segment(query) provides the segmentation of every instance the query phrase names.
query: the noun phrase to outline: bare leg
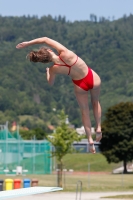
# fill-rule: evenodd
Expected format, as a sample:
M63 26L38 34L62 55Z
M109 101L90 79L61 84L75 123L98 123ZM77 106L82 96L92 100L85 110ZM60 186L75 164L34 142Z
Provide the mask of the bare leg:
M93 109L94 116L96 123L96 130L101 131L101 107L99 102L100 88L96 88L98 89L92 89L90 92L91 96L91 100Z
M75 85L74 86L76 98L78 102L81 112L82 120L84 127L88 140L89 144L93 144L92 145L89 146L92 148L89 148L92 153L95 153L95 146L94 148L93 141L91 131L91 125L89 112L88 99L88 92L87 92Z
M94 116L96 123L96 140L97 142L100 141L101 137L102 139L101 126L101 107L99 102L100 88L101 87L97 87L97 88L91 90L90 92L91 96L91 100L93 109Z

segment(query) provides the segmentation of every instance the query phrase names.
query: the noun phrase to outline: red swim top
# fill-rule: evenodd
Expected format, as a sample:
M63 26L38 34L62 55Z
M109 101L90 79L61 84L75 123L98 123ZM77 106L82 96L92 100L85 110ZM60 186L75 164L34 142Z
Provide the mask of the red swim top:
M93 75L92 71L89 67L88 70L88 74L83 78L79 80L73 80L72 78L73 83L75 84L84 90L87 91L93 88L94 84ZM65 64L56 64L55 62L55 65L60 66L65 66L69 68L68 76L70 73L71 68L75 63L76 65L76 63L78 59L78 55L76 60L72 65L68 65L65 61L64 62L60 56L59 55L59 59Z
M76 63L78 59L78 55L76 61L71 65L69 65L64 61L63 60L59 55L59 59L65 64L56 64L56 63L53 65L61 66L65 66L69 68L68 76L70 73L71 67L76 64Z

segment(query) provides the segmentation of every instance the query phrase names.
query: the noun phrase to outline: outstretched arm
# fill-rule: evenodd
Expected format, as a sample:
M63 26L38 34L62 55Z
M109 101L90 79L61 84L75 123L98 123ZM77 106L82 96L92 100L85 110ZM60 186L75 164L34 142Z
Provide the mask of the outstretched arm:
M67 50L67 48L58 42L54 40L47 37L41 37L43 38L38 38L33 40L20 43L15 47L18 49L23 48L31 45L40 44L44 43L48 45L57 50L59 54L62 53L62 52Z

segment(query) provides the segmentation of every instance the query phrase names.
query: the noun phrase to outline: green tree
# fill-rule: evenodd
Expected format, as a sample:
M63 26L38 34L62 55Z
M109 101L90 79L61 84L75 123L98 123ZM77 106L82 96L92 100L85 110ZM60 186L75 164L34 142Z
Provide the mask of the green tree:
M19 130L21 137L25 140L30 140L34 138L34 136L36 140L43 140L46 136L46 131L45 131L39 127L35 127L37 128L30 130L26 130L20 129L20 132Z
M51 135L47 135L46 137L49 142L54 146L54 151L52 151L52 157L56 157L58 164L59 173L58 174L58 186L61 187L62 187L62 178L63 162L62 160L63 158L66 154L74 152L74 149L72 145L74 141L79 141L83 138L80 136L79 136L75 130L69 127L69 124L66 124L66 120L67 116L65 114L62 110L59 116L60 121L60 125L56 128L55 133L54 133Z
M77 21L71 22L66 20L65 17L59 16L54 18L50 15L37 18L37 16L7 17L0 16L0 99L0 111L2 111L7 120L13 121L12 110L18 118L23 116L23 115L36 116L43 120L44 125L51 123L54 116L53 108L56 108L57 112L63 109L65 110L73 124L78 127L82 125L79 108L76 101L73 91L73 85L69 76L62 75L56 77L55 85L51 88L46 81L46 67L48 67L52 64L46 64L48 65L31 63L25 58L28 51L38 49L41 45L35 45L19 51L15 49L16 44L25 40L30 40L43 35L55 39L73 51L84 60L92 68L100 75L102 81L101 100L104 114L107 108L115 104L120 100L124 102L128 101L132 101L133 89L133 77L132 68L133 58L132 54L133 50L133 39L132 35L133 19L133 15L128 16L124 16L121 19L110 21L100 16L100 22L94 14L90 14L90 20L82 21ZM27 122L29 128L32 129L36 127L41 127L37 120L36 124ZM5 123L4 118L2 118L1 123ZM92 118L92 125L94 125L94 118ZM18 124L22 125L21 119ZM56 120L54 120L54 125L56 125Z
M35 131L33 130L21 130L20 128L19 134L21 135L22 139L26 140L30 140L33 139L35 135Z
M121 161L123 161L124 171L122 172L127 173L127 167L126 169L127 162L132 161L133 157L133 104L132 102L128 102L124 103L123 102L111 107L110 107L106 113L105 118L105 119L102 124L103 133L103 137L101 141L100 148L100 149L102 153L107 159L109 163L113 162L117 163Z

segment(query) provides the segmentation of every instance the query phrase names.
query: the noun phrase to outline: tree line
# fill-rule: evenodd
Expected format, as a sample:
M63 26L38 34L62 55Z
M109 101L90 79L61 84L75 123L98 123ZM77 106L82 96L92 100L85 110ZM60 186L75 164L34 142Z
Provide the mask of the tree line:
M57 76L54 87L50 87L46 80L45 70L49 65L30 63L26 58L27 53L32 49L36 49L40 46L29 47L20 51L15 49L16 44L20 42L33 39L38 37L47 36L60 42L73 51L79 56L85 60L87 64L99 74L102 80L101 97L100 99L103 111L103 121L104 119L104 113L106 112L107 108L122 101L132 101L133 89L133 78L132 65L133 59L132 55L133 49L133 39L132 34L133 18L132 14L128 17L124 16L121 19L112 21L104 19L98 21L94 15L89 16L91 20L71 22L60 16L53 18L50 15L39 18L37 16L7 17L0 16L0 97L0 115L1 123L16 121L22 126L26 126L30 129L40 127L47 132L49 133L48 124L51 124L56 127L59 123L57 116L63 108L71 123L78 127L82 125L79 108L74 95L72 82L68 76ZM92 109L90 110L92 123L94 127L94 120L92 116Z

